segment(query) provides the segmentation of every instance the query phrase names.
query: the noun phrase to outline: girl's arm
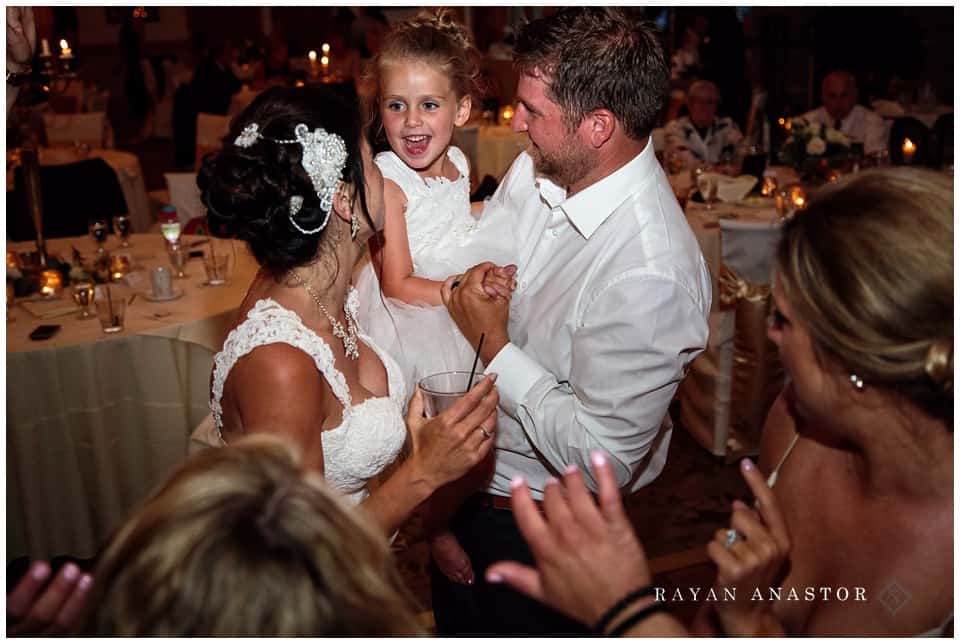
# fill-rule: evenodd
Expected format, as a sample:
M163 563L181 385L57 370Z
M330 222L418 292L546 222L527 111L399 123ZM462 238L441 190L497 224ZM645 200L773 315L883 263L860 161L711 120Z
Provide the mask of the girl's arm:
M385 219L382 244L377 248L371 246L374 269L381 275L381 286L384 294L410 304L436 306L442 305L440 290L443 282L413 276L413 264L408 241L405 216L406 199L400 187L388 178L384 183Z

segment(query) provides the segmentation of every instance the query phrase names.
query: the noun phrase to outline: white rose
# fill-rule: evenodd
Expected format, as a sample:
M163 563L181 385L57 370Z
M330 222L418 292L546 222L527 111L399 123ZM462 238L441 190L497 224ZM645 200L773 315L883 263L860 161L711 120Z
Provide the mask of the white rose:
M827 146L825 141L818 136L809 140L806 146L806 152L808 155L815 156L825 154Z
M849 147L850 143L849 139L841 131L831 128L827 128L826 133L826 139L828 143Z

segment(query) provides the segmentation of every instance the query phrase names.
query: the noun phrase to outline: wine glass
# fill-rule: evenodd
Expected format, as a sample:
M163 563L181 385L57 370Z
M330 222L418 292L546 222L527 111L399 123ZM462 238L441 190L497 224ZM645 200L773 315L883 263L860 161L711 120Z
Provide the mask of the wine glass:
M716 175L711 172L702 172L697 177L697 186L706 205L707 210L713 210L713 205L717 197L718 181Z
M121 238L121 248L129 248L131 245L129 241L129 237L131 233L132 226L132 222L129 215L116 215L113 219L115 233Z
M76 319L88 319L92 316L89 310L89 304L93 301L94 293L94 288L93 284L86 282L74 284L72 297L79 308L79 313Z
M89 232L91 236L97 244L97 253L102 255L107 252L104 246L109 234L109 228L107 220L103 219L93 219L89 225Z
M184 270L187 258L187 254L180 244L171 244L168 249L168 253L172 266L174 269L174 277L177 279L182 279L188 276L184 273Z

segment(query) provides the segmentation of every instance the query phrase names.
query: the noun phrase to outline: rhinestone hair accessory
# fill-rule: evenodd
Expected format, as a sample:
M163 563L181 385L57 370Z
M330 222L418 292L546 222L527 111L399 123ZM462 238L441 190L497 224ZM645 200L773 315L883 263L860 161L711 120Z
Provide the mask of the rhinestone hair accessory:
M233 144L241 148L248 148L261 139L280 144L290 144L299 143L302 148L302 166L309 176L320 202L321 207L326 213L324 219L316 229L304 229L294 220L294 216L302 209L303 197L298 195L291 196L289 203L289 218L292 225L301 233L309 235L318 233L326 227L332 210L334 194L341 180L347 157L346 145L341 137L322 128L317 128L311 132L306 124L300 123L294 129L294 139L272 139L261 134L257 122L246 125Z

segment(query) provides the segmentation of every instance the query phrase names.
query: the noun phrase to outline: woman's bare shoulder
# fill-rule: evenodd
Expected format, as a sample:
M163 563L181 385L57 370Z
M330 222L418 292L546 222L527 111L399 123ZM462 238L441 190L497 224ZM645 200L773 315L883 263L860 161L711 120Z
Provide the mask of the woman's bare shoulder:
M775 400L768 413L764 426L760 444L759 467L767 476L771 473L789 446L796 432L796 422L783 392L781 392Z

